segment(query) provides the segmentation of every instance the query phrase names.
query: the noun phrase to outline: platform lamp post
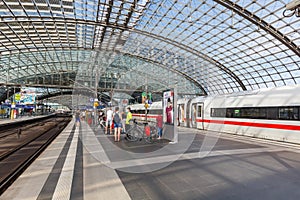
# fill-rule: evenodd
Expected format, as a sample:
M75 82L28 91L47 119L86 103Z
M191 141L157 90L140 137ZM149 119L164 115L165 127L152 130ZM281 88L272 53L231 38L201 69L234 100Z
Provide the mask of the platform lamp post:
M9 95L10 87L9 86L5 86L8 88L6 88L7 92L7 99L6 103L9 103L10 99L9 101ZM11 118L11 110L7 109L6 117L9 118Z
M121 74L118 72L116 75L117 80L116 78L116 84L115 85L116 89L118 89L119 91L120 87L120 82ZM118 103L119 109L121 109L121 105L122 107L120 99L118 99Z
M112 72L110 75L111 82L111 86L110 84L111 88L110 95L110 99L111 105L109 106L112 106L113 90L113 79L114 75Z
M94 125L97 125L97 117L98 119L97 115L98 99L98 71L96 67L95 74L95 91L94 106L93 104L94 108Z
M15 94L15 87L14 85L14 89L13 92L14 90L13 94L14 94L12 98L11 107L11 119L15 119L16 109L15 111L16 107Z
M6 97L7 101L9 97L9 89L7 85L6 87Z
M112 86L112 81L113 83L112 79L113 75L111 72L110 77L110 101L112 105L112 98L113 94L111 93L113 93Z
M149 102L148 95L148 78L146 75L146 87L145 85L146 89L145 87L146 91L146 95L145 110L145 120L147 124L148 118L147 114L148 112L148 106L149 106L148 102L149 104L148 100Z

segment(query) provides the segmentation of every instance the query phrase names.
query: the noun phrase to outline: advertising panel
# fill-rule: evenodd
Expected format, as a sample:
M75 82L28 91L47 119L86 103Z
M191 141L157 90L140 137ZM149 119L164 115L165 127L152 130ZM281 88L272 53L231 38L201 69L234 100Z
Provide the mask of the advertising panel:
M34 104L36 99L36 93L35 88L22 88L21 91L20 103L25 104Z
M163 91L163 117L164 123L174 125L174 92L173 90Z

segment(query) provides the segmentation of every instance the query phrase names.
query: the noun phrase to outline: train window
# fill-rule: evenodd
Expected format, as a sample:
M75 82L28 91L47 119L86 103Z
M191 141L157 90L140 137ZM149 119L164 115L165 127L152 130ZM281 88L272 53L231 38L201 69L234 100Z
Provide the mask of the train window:
M232 108L227 108L226 111L226 118L232 118L234 114L234 109Z
M299 108L297 107L283 107L279 108L279 113L278 117L279 119L294 120L298 120L299 118Z
M202 106L200 105L198 105L198 110L197 117L201 117L202 110Z
M249 108L242 108L241 111L241 118L251 118L251 110L253 109Z
M155 114L156 115L163 114L162 111L163 110L158 110L160 109L156 110L149 110L149 114Z
M263 119L276 120L280 119L287 120L300 120L300 110L299 112L300 107L251 107L249 108L211 108L211 117L219 117L234 118L238 118L259 119Z
M226 115L226 108L211 108L211 117L225 117Z
M256 112L256 116L253 117L255 118L256 117L258 119L266 119L267 115L267 108L258 108L258 111Z
M279 119L278 118L278 107L268 107L270 108L266 108L266 119L275 120Z
M240 117L243 118L248 118L261 119L265 119L266 117L266 108L261 108L257 107L255 108L241 108L241 112Z
M299 120L299 107L294 107L294 111L293 109L294 112L293 119L298 120Z
M240 117L240 109L234 109L234 113L233 117L236 117L234 118L238 117L237 118Z

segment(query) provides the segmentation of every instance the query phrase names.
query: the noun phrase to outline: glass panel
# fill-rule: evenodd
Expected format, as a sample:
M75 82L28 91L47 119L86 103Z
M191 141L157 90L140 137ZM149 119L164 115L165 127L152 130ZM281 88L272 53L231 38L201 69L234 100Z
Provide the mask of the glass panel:
M88 71L84 67L90 66L83 63L89 60L88 55L99 52L111 52L111 63L119 56L132 56L150 63L148 66L163 66L166 70L162 73L158 70L151 71L166 81L168 85L179 83L182 88L192 88L193 94L221 94L269 87L298 84L300 70L299 33L300 21L296 16L288 16L283 12L289 0L271 1L246 1L242 0L224 1L220 4L216 1L168 1L114 1L110 4L105 0L2 0L0 10L1 19L0 28L0 82L18 82L38 76L49 79L49 72L57 73L61 71ZM172 80L169 75L175 71L176 79ZM126 63L127 69L133 69L132 64ZM110 73L106 65L103 69ZM12 76L17 70L18 76Z
M279 117L278 117L279 119L294 120L298 120L299 118L299 108L297 107L286 107L282 108L279 108Z

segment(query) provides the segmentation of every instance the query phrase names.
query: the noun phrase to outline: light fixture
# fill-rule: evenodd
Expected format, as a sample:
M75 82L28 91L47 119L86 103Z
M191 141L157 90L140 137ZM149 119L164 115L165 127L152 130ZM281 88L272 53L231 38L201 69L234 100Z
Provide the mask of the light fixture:
M290 2L291 3L286 4L285 10L283 12L283 16L286 17L292 17L294 14L296 17L300 17L300 0L294 0ZM287 12L289 11L290 13Z

